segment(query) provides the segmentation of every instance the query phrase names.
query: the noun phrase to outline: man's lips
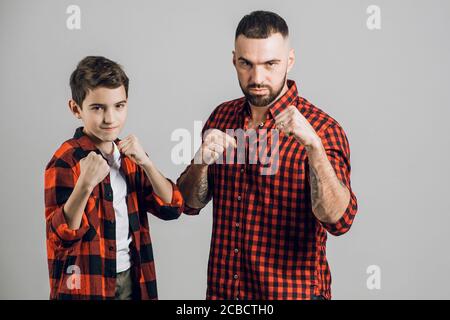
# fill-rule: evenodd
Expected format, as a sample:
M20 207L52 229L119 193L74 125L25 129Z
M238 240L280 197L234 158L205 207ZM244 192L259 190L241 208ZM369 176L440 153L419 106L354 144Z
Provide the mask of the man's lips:
M251 91L255 93L262 93L267 91L269 89L265 88L250 88L250 92Z

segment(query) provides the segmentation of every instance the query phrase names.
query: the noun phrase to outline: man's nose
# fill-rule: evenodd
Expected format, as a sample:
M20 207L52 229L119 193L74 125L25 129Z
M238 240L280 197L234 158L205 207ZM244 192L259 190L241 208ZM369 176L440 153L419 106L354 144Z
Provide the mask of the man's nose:
M260 66L254 66L251 76L252 76L252 81L250 82L257 84L261 84L264 82L265 78L264 68L263 68Z

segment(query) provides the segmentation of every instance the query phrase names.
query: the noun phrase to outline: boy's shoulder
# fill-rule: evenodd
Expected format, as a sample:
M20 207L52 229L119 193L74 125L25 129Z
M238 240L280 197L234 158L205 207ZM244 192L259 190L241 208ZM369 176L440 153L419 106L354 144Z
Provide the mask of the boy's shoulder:
M76 138L72 138L63 142L60 146L54 153L51 158L46 167L47 170L52 167L69 168L73 168L85 155L85 153L79 144Z

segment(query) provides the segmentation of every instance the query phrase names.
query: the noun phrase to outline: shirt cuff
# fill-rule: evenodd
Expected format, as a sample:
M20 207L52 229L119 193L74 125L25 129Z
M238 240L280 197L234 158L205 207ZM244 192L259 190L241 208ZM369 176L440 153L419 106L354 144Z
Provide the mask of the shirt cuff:
M65 218L63 210L63 205L62 207L57 208L52 218L51 222L52 228L55 233L61 240L66 241L75 241L80 240L83 236L89 229L89 223L86 215L83 211L81 225L79 229L75 230L70 229Z
M172 187L172 199L170 203L164 202L164 200L160 197L153 191L152 190L152 195L156 202L158 206L162 207L165 206L172 207L176 207L180 208L180 212L182 211L184 203L183 198L180 191L179 191L177 187L172 181L168 180L171 183Z
M351 193L350 200L345 212L341 218L334 224L321 222L321 225L331 234L335 236L339 236L345 234L350 229L357 211L357 203L356 198L352 192Z

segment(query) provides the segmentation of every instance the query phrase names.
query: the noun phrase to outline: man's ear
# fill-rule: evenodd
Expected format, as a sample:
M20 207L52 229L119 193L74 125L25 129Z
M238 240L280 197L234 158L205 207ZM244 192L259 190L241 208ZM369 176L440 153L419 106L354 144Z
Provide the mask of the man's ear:
M287 72L289 72L293 67L295 63L295 53L294 49L291 48L289 51L288 60Z
M72 113L73 113L76 118L81 119L80 109L81 109L76 102L72 99L70 99L68 103L69 108Z
M236 55L234 49L232 52L232 62L235 67L236 67Z

